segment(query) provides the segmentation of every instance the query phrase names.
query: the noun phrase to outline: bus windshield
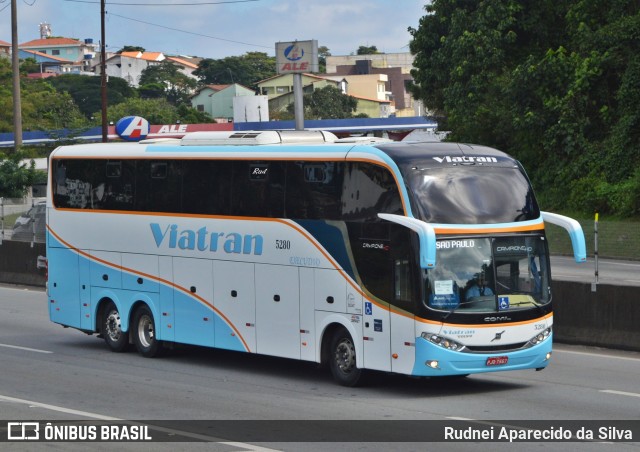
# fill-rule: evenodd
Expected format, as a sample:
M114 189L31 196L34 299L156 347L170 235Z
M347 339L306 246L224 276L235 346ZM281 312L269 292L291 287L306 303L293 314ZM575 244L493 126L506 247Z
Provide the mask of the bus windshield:
M525 175L518 167L464 166L441 168L419 168L415 166L405 172L414 201L417 217L426 222L448 224L477 224L504 223L530 220L539 218L540 214L532 189Z
M437 240L438 260L435 268L425 272L426 303L428 308L447 311L492 313L524 309L545 305L550 302L550 278L546 243L543 236L490 237L482 237L447 239Z

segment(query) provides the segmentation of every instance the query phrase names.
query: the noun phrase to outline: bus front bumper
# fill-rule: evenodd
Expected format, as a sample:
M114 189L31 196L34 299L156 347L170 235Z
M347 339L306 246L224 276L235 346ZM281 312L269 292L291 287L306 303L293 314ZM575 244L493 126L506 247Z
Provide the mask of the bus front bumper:
M421 337L416 338L416 359L412 375L433 377L440 376L449 376L512 370L537 369L543 369L549 364L552 347L552 334L541 343L531 347L514 351L490 353L473 353L452 351L437 345Z

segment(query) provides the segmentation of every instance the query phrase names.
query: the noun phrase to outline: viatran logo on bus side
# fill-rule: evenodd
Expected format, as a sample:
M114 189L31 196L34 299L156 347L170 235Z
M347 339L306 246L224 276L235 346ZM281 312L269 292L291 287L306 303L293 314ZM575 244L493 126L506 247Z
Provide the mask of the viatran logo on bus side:
M447 156L442 157L431 157L439 163L494 163L498 162L497 158L489 156L453 156L455 157Z
M188 229L180 229L177 224L161 225L157 223L151 223L150 226L156 246L159 248L163 246L173 249L207 251L213 252L222 251L229 254L247 254L262 255L263 247L264 240L262 235L258 235L242 234L234 232L210 232L205 226L196 230Z

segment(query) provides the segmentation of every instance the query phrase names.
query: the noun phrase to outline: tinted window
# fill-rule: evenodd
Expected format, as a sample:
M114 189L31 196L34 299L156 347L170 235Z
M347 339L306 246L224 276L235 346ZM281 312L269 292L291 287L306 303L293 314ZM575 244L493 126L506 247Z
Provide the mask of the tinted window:
M417 216L427 222L449 224L485 224L524 221L538 218L540 214L532 189L525 175L517 168L493 167L469 167L459 166L447 168L413 169L407 170L405 176L409 184Z
M231 190L231 215L279 218L284 217L285 171L284 162L244 161L235 161L233 167Z
M368 163L350 162L282 161L173 160L79 159L57 160L53 162L54 202L57 207L84 209L126 210L213 215L355 221L379 221L377 213L404 213L395 180L389 171L382 167Z
M137 196L135 201L136 209L142 211L177 212L181 212L182 186L182 162L178 161L169 161L141 160L136 162L136 192Z
M231 187L232 161L188 160L183 162L183 193L182 200L183 212L194 214L225 215L229 215L231 210Z
M286 216L290 218L305 219L316 219L337 220L341 218L341 203L342 181L344 162L294 162L287 164L287 179Z
M370 163L350 162L346 164L344 176L342 199L343 219L354 221L378 221L377 213L384 213L403 214L402 204L397 185L391 173L385 168Z

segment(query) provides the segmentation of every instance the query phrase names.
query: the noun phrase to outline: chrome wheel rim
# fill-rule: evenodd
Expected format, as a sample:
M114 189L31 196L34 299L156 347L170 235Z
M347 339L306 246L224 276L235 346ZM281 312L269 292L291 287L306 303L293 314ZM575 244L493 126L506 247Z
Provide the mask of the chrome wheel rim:
M138 324L138 335L141 345L146 348L150 347L154 343L155 337L153 322L150 316L145 314L146 315L141 316L140 320Z
M356 360L355 349L353 344L348 338L344 338L337 344L334 357L337 367L343 374L347 374L351 373L354 369L356 364Z
M115 310L110 311L107 317L105 324L106 333L110 340L117 342L120 338L122 334L121 323L121 319L118 311L114 309Z

